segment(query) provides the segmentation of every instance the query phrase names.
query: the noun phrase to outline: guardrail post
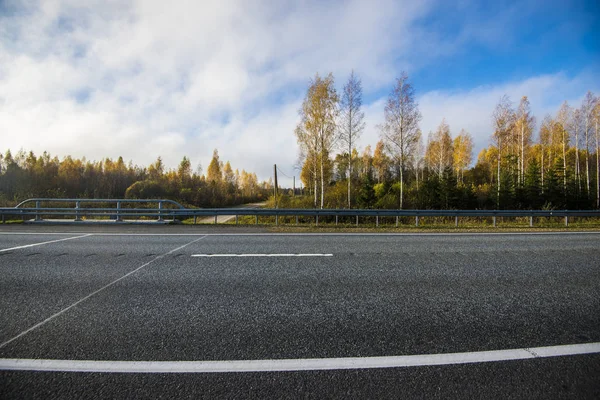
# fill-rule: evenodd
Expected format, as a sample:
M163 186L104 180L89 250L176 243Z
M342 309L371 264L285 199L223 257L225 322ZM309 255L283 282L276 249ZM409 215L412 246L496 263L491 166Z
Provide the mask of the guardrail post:
M215 213L214 220L214 224L217 224L217 219L218 215L216 214Z
M81 221L81 218L79 210L80 210L80 202L78 201L76 201L76 214L75 221Z
M458 227L458 216L455 216L455 227Z
M235 224L238 225L239 221L239 217L236 213L235 220Z
M359 223L359 217L357 213L356 218L356 227L358 227Z
M194 215L194 220L193 224L196 225L197 221L197 215Z
M565 227L568 227L569 223L569 217L567 216L565 216Z
M257 226L258 222L258 215L259 214L255 215L255 223Z
M497 225L496 217L494 214L493 219L493 227L496 227Z
M399 225L399 216L396 216L396 227L400 226Z
M41 219L40 214L39 216L40 202L38 201L36 201L36 208L35 221L40 221Z
M415 216L415 223L418 228L419 224L419 216L417 216L419 215Z
M377 214L376 219L376 227L379 227L379 217Z
M533 227L533 216L530 216L529 225L531 227Z
M278 216L276 213L275 218L275 223L277 227L278 224Z
M117 208L116 221L122 221L122 217L120 212L121 206L121 202L118 201L117 204Z
M162 213L163 205L162 201L160 201L158 202L159 208L158 221L163 221Z
M295 218L296 222L296 225L298 225L299 221L298 215L297 214Z
M336 215L335 220L336 218L336 222L335 223L337 227L338 224L338 215Z
M319 216L317 213L316 218L316 226L318 226L319 222Z

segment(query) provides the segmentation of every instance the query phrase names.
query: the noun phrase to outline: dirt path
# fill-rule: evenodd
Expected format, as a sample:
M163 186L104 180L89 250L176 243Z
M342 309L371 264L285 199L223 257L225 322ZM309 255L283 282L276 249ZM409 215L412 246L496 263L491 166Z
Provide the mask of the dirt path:
M218 215L217 218L217 222L218 224L227 222L235 218L235 215ZM231 208L258 208L263 206L266 204L263 202L259 203L251 203ZM197 223L201 223L205 224L210 223L215 223L215 216L203 218L197 220Z

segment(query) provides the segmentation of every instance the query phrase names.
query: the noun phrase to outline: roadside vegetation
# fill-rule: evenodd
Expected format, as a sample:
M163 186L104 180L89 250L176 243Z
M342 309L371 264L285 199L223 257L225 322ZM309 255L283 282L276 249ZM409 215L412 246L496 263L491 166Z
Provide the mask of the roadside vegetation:
M380 139L374 146L368 145L359 153L356 143L365 127L361 80L353 72L338 95L333 74L322 77L318 74L309 82L294 133L300 150L299 167L303 188L278 188L275 196L273 180L259 182L255 173L234 169L229 162L222 162L216 149L205 174L200 167L193 170L191 162L185 155L177 168L166 170L161 157L147 167L125 163L122 157L97 161L67 157L61 159L46 152L39 155L21 150L13 155L9 150L0 156L0 206L12 206L25 199L35 197L60 198L83 198L172 199L188 207L229 207L242 204L267 201L266 206L274 208L449 209L568 209L573 210L600 209L600 99L589 91L579 105L571 106L566 102L552 115L545 115L541 120L533 115L527 95L514 104L506 95L500 98L494 110L490 110L490 143L473 159L474 139L462 127L450 127L442 115L437 130L424 134L419 125L421 118L415 91L407 75L403 72L392 87L379 125Z
M353 72L338 96L332 73L324 78L317 74L309 83L295 133L301 152L301 177L304 187L301 196L290 197L286 189L278 196L277 206L283 208L439 209L585 209L600 208L600 100L590 92L584 95L581 104L572 106L565 101L555 114L535 118L526 94L515 104L506 96L500 98L494 110L490 110L490 142L473 161L474 140L470 134L460 127L450 127L441 114L438 129L427 133L421 131L419 124L421 116L416 99L416 92L406 74L401 74L392 87L384 110L384 118L378 126L380 139L373 148L369 145L359 154L355 144L365 126L362 105L362 85Z
M418 227L414 217L399 217L397 226L395 217L380 217L378 223L376 217L360 217L357 225L355 216L349 217L339 217L337 223L335 217L320 217L317 224L315 217L307 217L281 216L277 219L273 216L259 216L257 221L256 216L239 216L237 223L233 218L224 223L214 224L214 218L197 219L196 222L193 218L183 219L182 223L188 225L241 226L250 226L267 227L272 231L293 232L366 232L370 231L395 232L440 231L446 232L479 231L485 232L504 231L541 231L596 230L600 229L600 218L570 218L567 226L563 217L535 217L531 228L529 217L497 217L495 227L492 217L460 217L457 227L455 217L419 217Z
M0 206L14 206L24 199L37 197L60 198L137 199L141 198L154 199L161 198L175 200L186 206L199 207L224 207L263 201L272 191L272 185L266 182L259 182L255 173L234 170L228 161L223 163L220 159L216 149L205 175L199 167L193 172L191 161L184 156L177 169L166 170L160 157L148 167L133 165L130 161L127 165L121 156L115 161L108 158L97 162L73 158L68 156L61 159L46 152L38 156L31 152L20 151L14 155L8 150L4 155L0 154Z

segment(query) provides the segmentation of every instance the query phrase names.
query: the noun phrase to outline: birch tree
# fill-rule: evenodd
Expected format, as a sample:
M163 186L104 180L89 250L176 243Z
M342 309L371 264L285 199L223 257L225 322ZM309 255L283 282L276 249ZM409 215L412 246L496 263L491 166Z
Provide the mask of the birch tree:
M335 89L333 76L331 72L326 78L321 78L318 73L311 82L300 111L301 121L296 130L296 136L301 148L306 155L312 159L313 165L313 174L315 178L315 208L317 205L317 167L320 171L320 187L321 191L320 208L324 208L325 172L325 163L336 142L336 120L339 114L338 103L339 99Z
M586 188L589 197L590 189L590 185L589 148L591 137L593 133L594 117L594 112L596 100L593 95L589 90L585 96L581 107L581 111L583 120L583 126L584 142L586 153L585 152L586 162Z
M582 125L582 108L578 109L574 109L569 115L568 124L567 128L570 135L574 137L575 153L575 162L574 169L576 185L579 193L581 192L581 179L580 156L580 151L579 147L581 140L580 134Z
M295 130L295 134L300 147L300 159L304 159L301 171L301 179L306 187L313 193L313 207L317 209L318 199L318 162L319 154L318 137L314 134L306 129L306 121L307 117L301 112L302 118Z
M390 165L389 158L385 152L385 146L382 140L377 142L373 156L373 166L376 173L377 183L381 183L386 180Z
M535 123L535 119L531 113L530 104L527 96L523 96L520 102L516 113L515 128L517 139L519 165L518 172L518 181L519 185L524 185L524 176L526 168L526 161L527 151L531 145L533 131Z
M595 129L596 161L596 208L600 210L600 132L599 128L600 122L600 99L595 98L594 104L595 103L593 116Z
M425 158L424 155L425 151L425 147L423 143L421 130L419 129L417 134L417 138L415 146L410 158L410 163L415 173L417 191L419 191L420 185L419 187L420 180L423 181L423 172L424 166L423 166Z
M557 114L555 128L559 134L559 138L561 146L562 151L563 173L563 189L566 197L567 189L567 172L566 155L567 149L569 145L569 137L567 129L568 119L569 121L570 108L566 100L561 106Z
M540 145L541 149L540 153L541 161L540 159L541 171L541 177L542 193L544 192L544 188L546 165L547 160L550 166L552 165L552 146L553 130L554 122L549 114L544 117L544 118L540 127Z
M464 171L468 168L472 161L473 143L473 138L468 132L462 129L459 135L453 140L453 158L454 168L456 171L458 181L462 184L464 180Z
M415 92L413 87L408 81L408 76L403 72L400 77L396 80L396 84L388 98L384 111L385 121L381 128L383 137L392 151L399 165L399 181L400 187L399 204L399 208L403 209L403 200L404 174L406 166L409 163L411 154L418 142L419 138L419 124L421 117L415 97Z
M365 126L364 119L364 113L361 109L362 105L362 87L361 80L355 76L353 70L343 90L340 103L340 112L341 120L339 126L339 136L348 151L348 197L347 202L348 208L351 208L351 197L352 157L356 141L359 137Z
M492 137L493 141L497 148L497 207L500 206L501 178L501 164L502 154L513 123L514 115L511 102L508 96L504 95L496 106L492 116L494 124L494 132Z
M453 144L449 127L444 118L435 132L430 134L426 152L426 160L429 167L435 171L440 179L441 179L446 168L450 167L451 168L453 164Z

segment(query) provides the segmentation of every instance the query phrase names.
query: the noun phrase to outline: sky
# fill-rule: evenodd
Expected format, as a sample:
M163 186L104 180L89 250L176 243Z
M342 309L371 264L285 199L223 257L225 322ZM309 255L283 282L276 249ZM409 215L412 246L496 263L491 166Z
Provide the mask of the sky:
M161 157L167 167L175 169L185 155L205 171L216 148L222 161L230 161L234 169L256 172L260 181L270 178L277 163L280 186L292 186L291 176L299 176L298 146L293 131L299 120L298 111L312 76L333 73L339 93L352 70L362 81L366 127L358 142L358 152L380 140L379 126L383 121L383 107L397 77L405 70L414 87L422 116L421 128L425 135L446 119L454 136L464 128L475 138L474 159L480 149L489 145L492 129L491 114L496 103L506 93L516 105L525 94L539 123L546 114L555 114L564 100L577 107L588 90L600 95L600 1L541 0L502 1L388 0L322 1L222 0L208 1L120 0L0 0L0 151L32 150L37 154L47 151L61 158L67 155L92 160L121 157L143 167Z

